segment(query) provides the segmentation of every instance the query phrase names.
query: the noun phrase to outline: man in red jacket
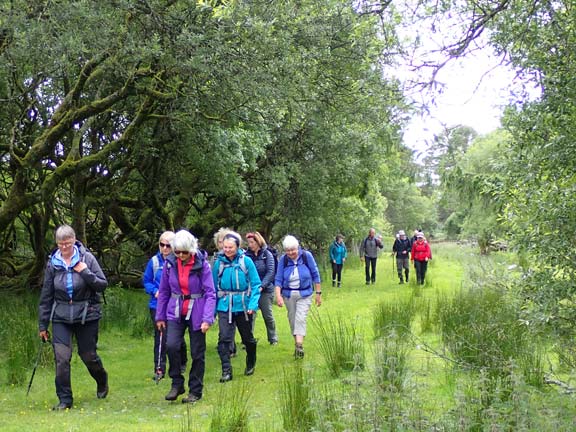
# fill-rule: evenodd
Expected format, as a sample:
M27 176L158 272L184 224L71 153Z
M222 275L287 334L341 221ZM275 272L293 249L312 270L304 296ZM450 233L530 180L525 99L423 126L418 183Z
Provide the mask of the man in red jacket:
M427 268L428 261L432 259L431 249L429 245L425 239L423 233L419 232L415 241L412 246L411 259L414 263L415 267L417 280L417 284L424 284L424 281Z

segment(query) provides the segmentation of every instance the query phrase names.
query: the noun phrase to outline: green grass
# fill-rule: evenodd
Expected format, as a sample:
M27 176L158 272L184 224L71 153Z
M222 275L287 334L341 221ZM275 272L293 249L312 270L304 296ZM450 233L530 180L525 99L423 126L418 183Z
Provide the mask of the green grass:
M0 330L0 372L0 431L204 431L220 427L213 417L224 416L230 431L236 423L242 430L281 431L286 423L282 413L301 398L311 399L307 406L315 413L310 418L317 430L447 430L561 430L576 417L573 399L554 390L544 391L527 385L521 374L521 365L508 388L508 399L488 394L487 386L482 386L483 377L469 370L457 368L442 356L450 357L442 344L438 319L432 307L440 295L450 298L461 289L465 265L478 259L472 250L445 244L433 247L434 258L430 263L425 285L415 293L413 270L410 284L399 285L389 257L383 256L378 262L377 284L365 286L363 267L349 263L344 267L343 288L332 288L329 279L322 284L324 304L316 310L321 321L338 328L354 325L354 334L366 342L365 367L343 372L334 379L317 340L328 327L318 326L309 316L304 359L295 362L293 339L289 332L285 309L274 308L280 341L277 346L267 345L264 323L259 315L256 327L256 337L260 340L256 373L250 377L243 376L245 355L243 350L233 359L234 381L224 384L219 383L220 363L216 350L217 327L208 332L204 398L194 406L165 402L164 397L171 385L168 378L156 385L153 380L152 338L147 327L147 296L142 292L114 292L104 312L120 314L119 319L104 323L99 340L99 352L110 375L110 395L104 400L95 399L95 385L76 353L72 361L72 382L74 393L74 408L68 412L56 413L49 410L57 401L54 389L54 367L49 356L38 369L29 397L24 397L36 352L36 343L26 359L24 381L17 385L6 385L8 377L6 343L9 339L22 337L19 332L30 331L34 341L36 327L29 324ZM376 346L379 337L387 336L374 333L374 318L379 304L407 304L413 300L415 306L410 333L402 336L402 346L386 352ZM393 397L378 389L378 376L384 356L399 348L406 361L402 366L402 379ZM4 299L0 307L6 322L23 319L21 309L15 309L12 316L6 306L10 299ZM301 373L303 387L295 387L294 373ZM482 403L488 395L493 402L488 411ZM344 326L333 325L336 319L343 319ZM287 400L287 390L292 391L294 401ZM232 404L229 409L221 409L224 403ZM387 367L398 368L397 363L389 363Z

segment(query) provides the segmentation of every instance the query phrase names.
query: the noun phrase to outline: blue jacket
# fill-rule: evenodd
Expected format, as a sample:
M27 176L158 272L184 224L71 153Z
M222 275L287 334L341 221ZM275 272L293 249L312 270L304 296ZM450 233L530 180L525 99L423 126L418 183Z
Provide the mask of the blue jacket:
M299 273L300 285L299 291L301 296L305 297L310 296L313 292L314 284L321 282L319 270L312 254L308 251L299 249L298 256L296 261ZM290 276L294 270L295 263L285 255L282 255L278 262L278 266L275 278L275 286L281 287L281 293L283 297L290 297L291 291L289 284ZM301 256L306 253L306 264Z
M249 250L246 251L246 256L252 259L257 269L261 281L262 291L269 292L273 292L274 285L275 269L274 257L265 245L265 248L260 249L258 255L255 255L253 251Z
M154 258L151 258L148 262L145 270L143 276L143 283L145 291L150 297L149 306L150 309L157 309L157 304L156 293L158 292L160 284L163 269L165 261L162 254L159 252L154 256L157 258L159 266L154 275L154 266L153 262Z
M218 253L212 270L212 274L217 297L216 311L221 312L228 312L230 307L230 297L229 293L232 292L232 312L244 312L248 310L257 311L260 294L261 281L254 263L250 258L246 256L243 250L239 249L233 260L228 259L223 252ZM245 274L240 265L240 257L243 257L244 264L248 274ZM220 266L224 267L219 278ZM250 293L247 292L250 285Z
M331 262L335 262L337 264L343 264L344 259L347 258L347 249L344 243L339 243L335 240L330 246L329 250L330 260Z

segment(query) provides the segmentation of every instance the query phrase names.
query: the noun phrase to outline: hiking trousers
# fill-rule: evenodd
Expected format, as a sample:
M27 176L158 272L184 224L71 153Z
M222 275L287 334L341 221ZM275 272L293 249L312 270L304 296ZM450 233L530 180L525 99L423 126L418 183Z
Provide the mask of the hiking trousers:
M424 284L425 276L427 269L428 261L423 261L415 260L414 263L416 272L417 284Z
M299 291L294 290L290 292L290 297L283 297L286 309L292 335L306 336L307 324L307 317L312 301L313 295L302 297Z
M56 371L55 383L56 389L56 393L61 403L69 404L73 404L73 397L71 385L71 369L70 365L72 354L72 336L75 336L77 343L78 353L89 372L99 387L107 384L107 374L104 368L101 360L96 351L98 338L99 324L98 320L83 323L77 323L71 324L55 322L52 323L52 334Z
M274 291L262 291L259 300L259 310L261 311L263 320L264 320L267 332L267 339L269 343L278 343L278 338L276 332L275 320L273 313L273 309ZM252 331L254 335L255 329L256 315L252 320Z
M189 393L201 398L203 390L203 382L205 371L206 335L199 330L193 330L191 320L186 321L182 316L181 321L167 321L166 344L169 366L168 373L172 381L172 387L184 387L184 377L182 373L182 356L181 352L186 330L189 332L189 340L191 363L188 382Z
M332 262L332 281L333 283L337 281L340 287L341 282L341 278L343 266L343 264L339 264Z
M370 282L375 283L376 277L376 264L377 258L375 257L369 257L365 256L364 258L365 262L365 277L366 283Z
M160 332L154 324L154 368L154 373L156 373L158 368L163 372L161 373L166 373L167 369L166 367L167 351L166 345L167 339L167 330L164 331L164 335L162 337L162 346L160 349ZM182 367L185 367L187 363L187 348L186 343L184 338L182 338L181 355L181 363ZM153 324L155 321L156 309L150 308L150 314Z
M218 311L219 334L218 347L218 351L220 358L223 373L232 370L230 359L230 344L233 340L236 326L246 350L246 368L249 369L254 367L256 363L256 350L257 342L253 335L252 326L252 322L254 318L254 314L246 315L242 312L232 312L232 323L228 322L229 317L228 312L224 312Z

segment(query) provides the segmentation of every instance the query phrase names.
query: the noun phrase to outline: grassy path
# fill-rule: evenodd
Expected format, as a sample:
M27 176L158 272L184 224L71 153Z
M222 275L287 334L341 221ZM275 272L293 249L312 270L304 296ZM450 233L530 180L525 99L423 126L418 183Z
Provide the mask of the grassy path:
M280 341L276 347L266 344L265 330L261 316L257 322L256 337L260 340L256 373L251 377L243 376L245 354L242 350L233 361L234 381L224 384L219 384L220 364L216 350L217 328L209 330L204 399L192 407L176 402L170 403L163 400L170 387L169 379L164 379L156 386L152 379L152 338L136 339L117 329L102 332L99 343L99 352L110 375L110 394L106 400L95 399L95 385L77 355L73 355L72 372L74 407L70 412L54 413L49 410L57 401L54 391L52 367L39 368L29 398L25 397L25 387L2 387L0 409L0 431L153 431L208 430L214 405L230 398L230 392L245 392L250 408L250 423L253 430L281 430L282 426L278 399L285 371L294 364L292 339L290 335L284 309L274 308ZM371 341L374 306L383 301L398 301L409 298L415 289L413 273L411 284L400 285L392 268L392 258L385 254L378 261L376 285L364 285L363 268L357 259L351 258L344 269L342 289L332 288L329 282L323 282L324 303L317 311L321 317L338 316L354 321L356 331ZM460 286L463 271L459 261L460 250L454 246L443 246L435 250L425 288L419 294L419 299L424 302L435 297L438 292L451 292ZM317 382L329 381L326 368L316 347L318 330L309 319L309 333L305 342L306 355L304 365L308 378ZM437 366L434 359L422 351L415 350L410 358L419 376L414 382L425 380L432 390L442 393L445 387L440 380L431 379ZM142 314L146 313L146 296L142 293L131 293L131 301L138 303ZM435 335L427 335L427 339L433 343ZM418 333L418 319L413 330Z

